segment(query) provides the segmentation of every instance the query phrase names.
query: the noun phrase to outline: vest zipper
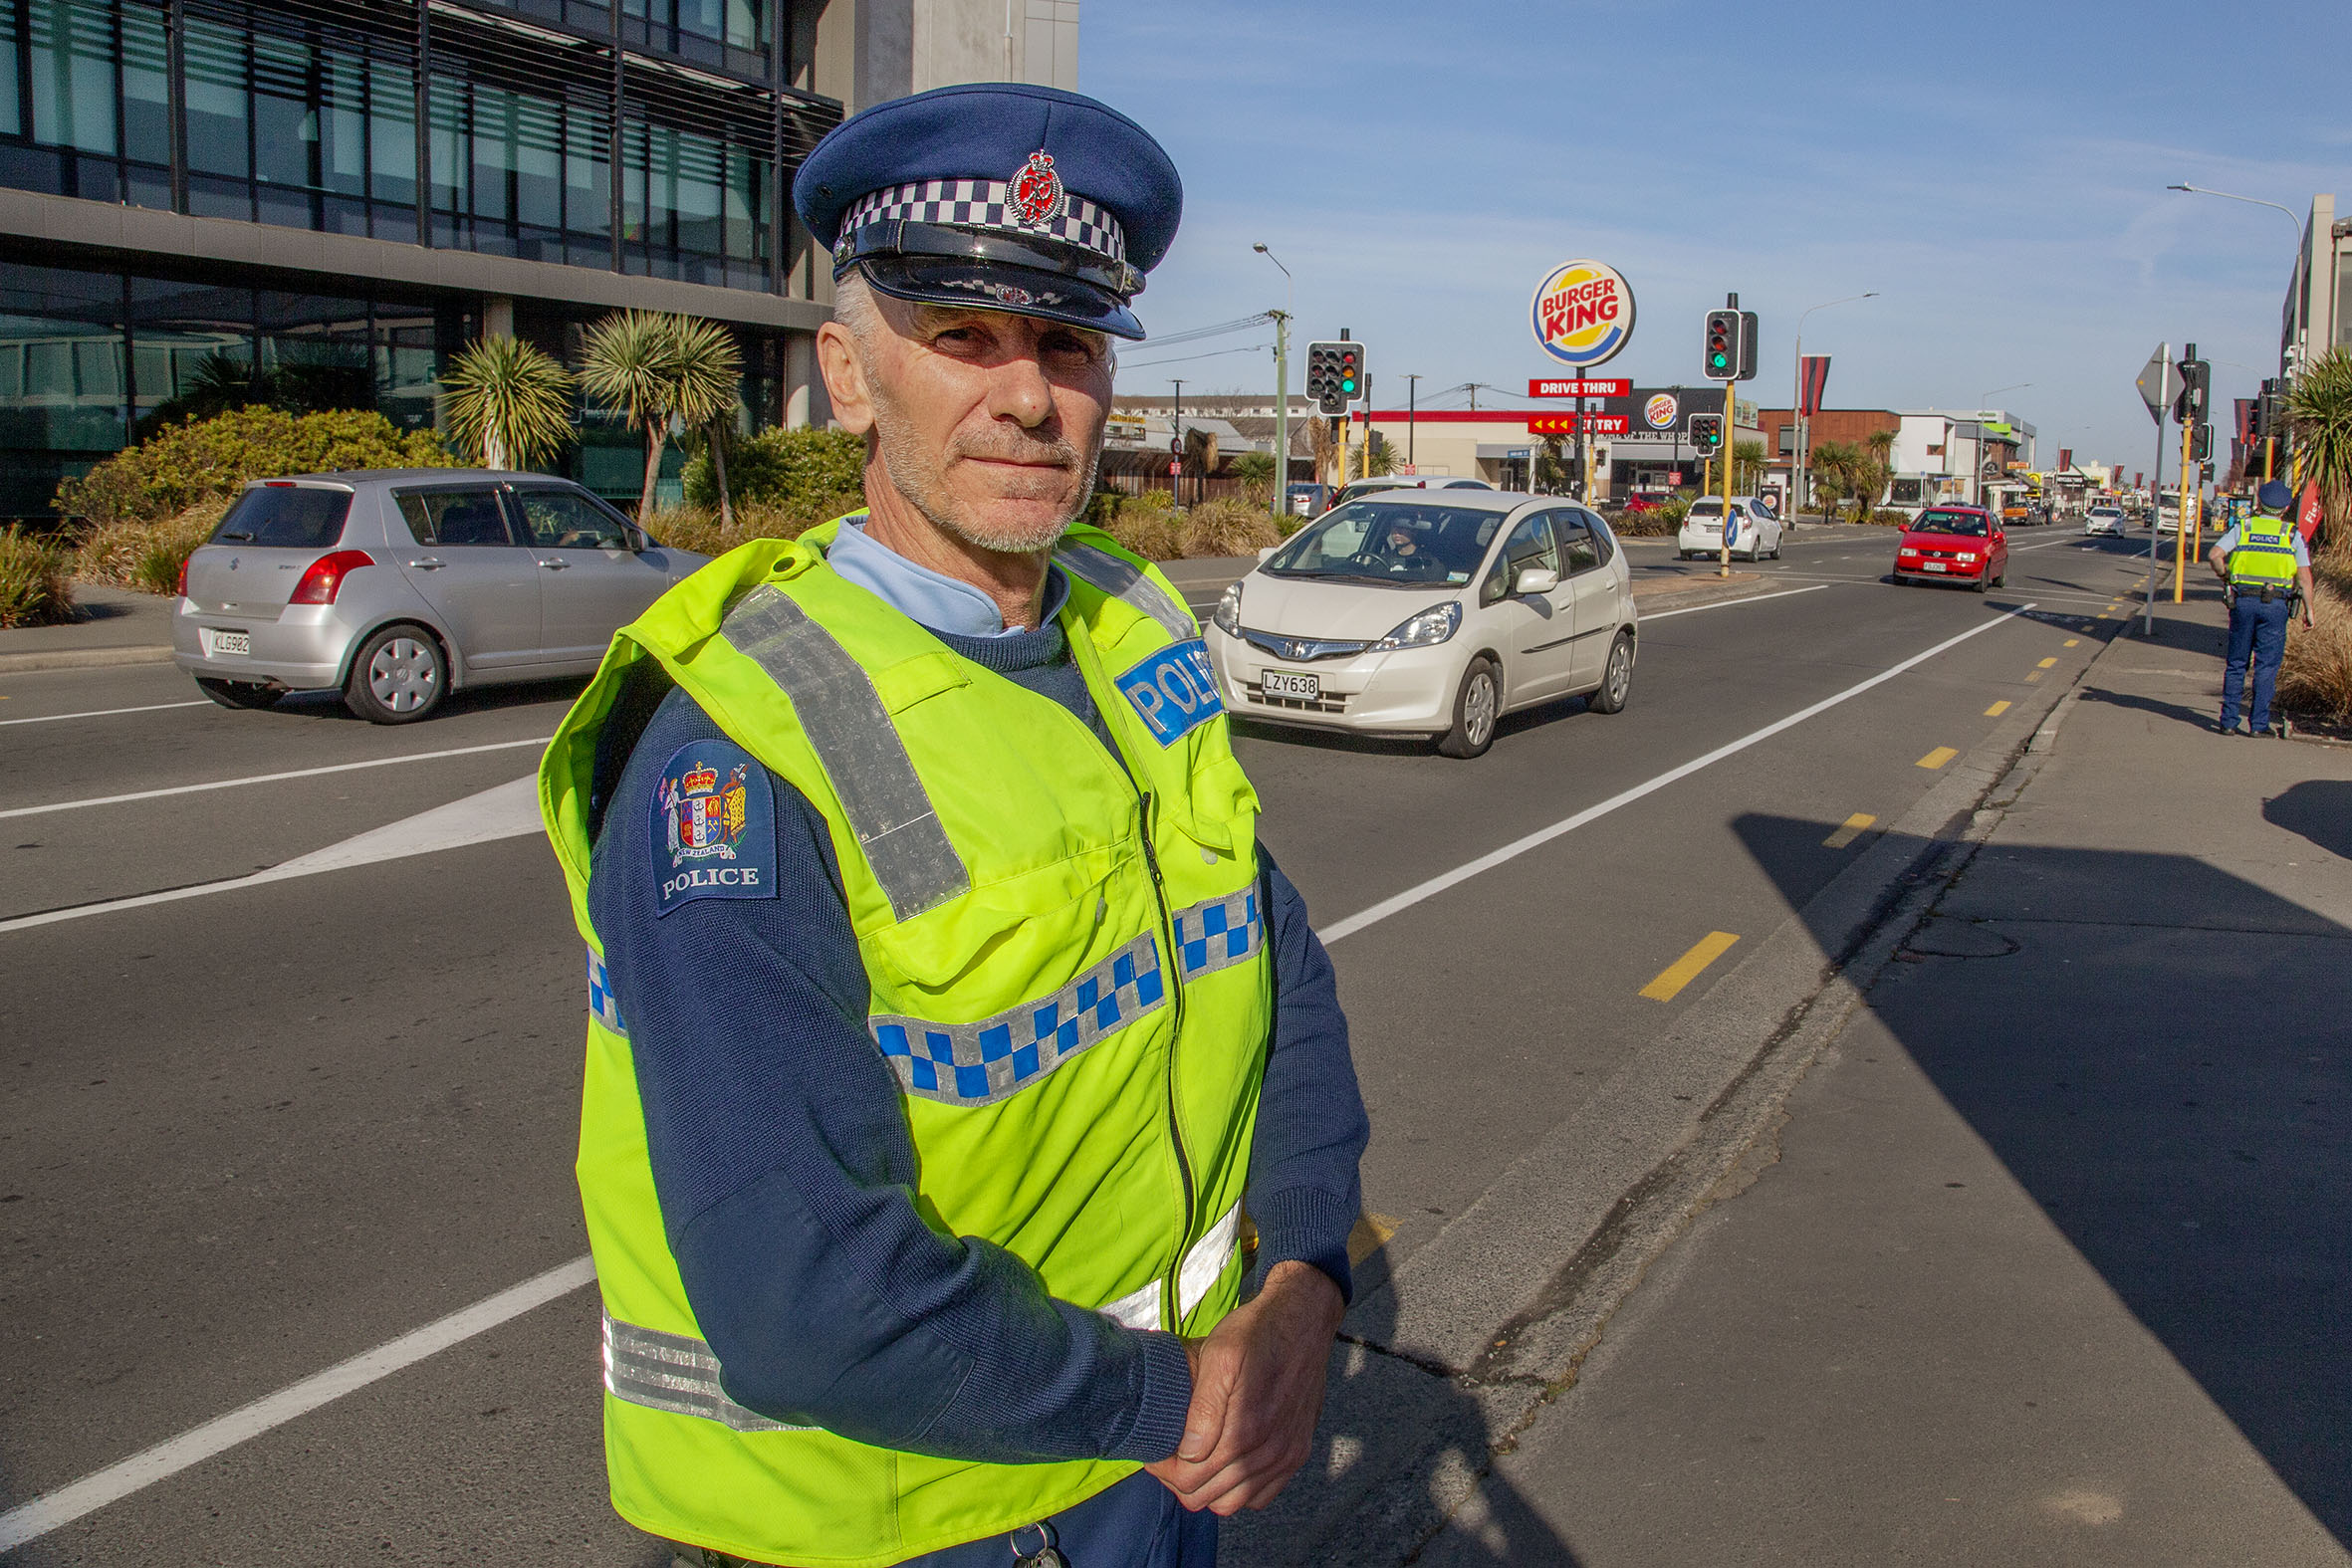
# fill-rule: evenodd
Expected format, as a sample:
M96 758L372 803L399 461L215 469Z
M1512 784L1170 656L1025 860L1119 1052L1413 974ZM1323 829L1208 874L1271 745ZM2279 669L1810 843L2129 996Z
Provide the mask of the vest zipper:
M1177 1053L1181 1041L1184 1010L1184 987L1179 974L1180 958L1166 886L1156 851L1153 793L1139 790L1142 808L1143 850L1159 908L1164 969L1171 1000L1171 1030L1166 1083L1171 1146L1176 1157L1183 1200L1179 1247L1166 1279L1168 1297L1167 1332L1178 1332L1181 1313L1181 1269L1194 1227L1196 1198L1194 1177L1184 1145L1178 1108Z

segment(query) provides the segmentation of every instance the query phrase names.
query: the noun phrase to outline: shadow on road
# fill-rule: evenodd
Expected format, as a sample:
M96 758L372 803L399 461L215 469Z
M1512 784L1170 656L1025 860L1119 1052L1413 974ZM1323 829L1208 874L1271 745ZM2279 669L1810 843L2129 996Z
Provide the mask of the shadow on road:
M2352 1545L2352 1031L2341 978L2352 955L2352 929L2190 856L1993 844L1979 851L1866 1003L2116 1296L2155 1336L2337 1540ZM2269 801L2264 815L2337 855L2352 854L2352 784L2311 781ZM1767 872L1785 865L1785 845L1835 825L1758 813L1739 819L1741 837Z
M1442 1376L1412 1361L1368 1347L1394 1338L1393 1293L1376 1287L1387 1271L1377 1253L1358 1267L1357 1312L1351 1314L1331 1357L1325 1409L1308 1462L1273 1506L1225 1522L1219 1557L1225 1568L1337 1568L1341 1565L1391 1565L1409 1558L1477 1484L1478 1494L1454 1523L1451 1561L1530 1568L1576 1568L1580 1560L1527 1499L1490 1468L1501 1407L1525 1404L1526 1389L1496 1391L1517 1397L1498 1401L1465 1379Z

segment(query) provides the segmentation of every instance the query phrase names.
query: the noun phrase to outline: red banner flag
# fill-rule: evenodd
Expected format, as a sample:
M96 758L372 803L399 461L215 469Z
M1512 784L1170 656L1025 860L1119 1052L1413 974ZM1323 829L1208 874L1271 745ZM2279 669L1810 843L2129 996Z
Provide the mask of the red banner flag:
M2316 480L2306 481L2297 518L2297 528L2307 545L2320 524L2322 513Z
M1817 415L1820 411L1830 360L1828 355L1802 356L1800 380L1800 416L1808 418Z
M2073 455L2071 448L2060 448L2057 467L2060 472L2065 472L2073 467L2072 459Z

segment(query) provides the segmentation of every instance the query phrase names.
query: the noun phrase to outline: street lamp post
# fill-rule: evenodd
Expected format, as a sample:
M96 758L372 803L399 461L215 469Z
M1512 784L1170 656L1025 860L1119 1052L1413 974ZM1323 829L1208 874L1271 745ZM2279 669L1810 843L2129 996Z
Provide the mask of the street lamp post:
M1273 498L1273 511L1278 520L1288 516L1288 493L1290 462L1288 431L1287 355L1288 332L1294 310L1294 279L1264 242L1253 246L1255 253L1264 255L1283 271L1287 284L1286 309L1278 318L1277 363L1278 391L1276 446L1277 472Z
M1418 374L1407 374L1408 388L1408 453L1407 466L1417 468L1417 461L1415 453L1415 430L1417 403L1417 380L1423 377Z
M2001 392L2031 387L2036 383L2013 383L2008 385L1981 393L1977 408L1979 428L1974 466L1975 492L1973 503L1982 506L1984 499L1984 476L1986 468L1986 442L1983 429L1983 417L1990 409L1990 398Z
M1791 419L1793 426L1790 518L1792 522L1808 497L1804 481L1809 423L1802 411L1803 401L1801 336L1805 319L1815 311L1836 305L1877 297L1877 290L1812 306L1800 314L1796 339L1792 389Z
M2300 273L2299 256L2305 222L2289 207L2272 201L2176 182L2166 188L2171 190L2212 196L2269 208L2287 216L2294 227L2298 246L2298 274ZM2296 313L2295 339L2290 352L2287 374L2298 374L2304 364L2306 325L2299 307Z

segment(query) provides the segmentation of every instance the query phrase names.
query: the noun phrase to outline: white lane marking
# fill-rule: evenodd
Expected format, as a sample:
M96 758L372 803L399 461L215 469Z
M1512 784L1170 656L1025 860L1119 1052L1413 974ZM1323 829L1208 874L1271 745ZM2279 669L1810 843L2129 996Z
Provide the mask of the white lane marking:
M553 736L414 754L104 796L79 798L40 805L0 810L0 819L18 817L235 787L514 749L548 745Z
M406 1367L585 1286L594 1280L593 1262L585 1256L570 1261L29 1501L0 1515L0 1553L24 1545L92 1512Z
M1681 615L1764 601L1819 590L1830 584L1819 583L1809 587L1730 599L1715 603L1659 612L1654 614L1638 616L1638 624Z
M288 879L541 832L544 826L539 810L536 774L527 776L250 875L0 920L1 933L258 886Z
M2025 614L2036 606L2030 601L1906 659L1846 689L1595 804L1381 901L1316 933L1326 947L1524 854L1783 732L1895 678L1969 640Z
M102 710L4 720L0 720L0 727L105 717L190 707L212 706L209 699L194 700Z

